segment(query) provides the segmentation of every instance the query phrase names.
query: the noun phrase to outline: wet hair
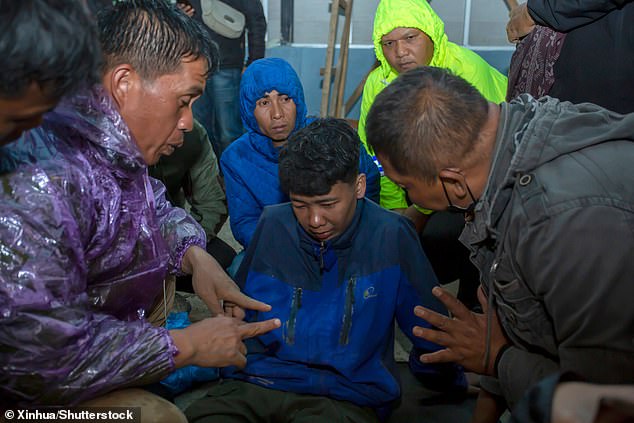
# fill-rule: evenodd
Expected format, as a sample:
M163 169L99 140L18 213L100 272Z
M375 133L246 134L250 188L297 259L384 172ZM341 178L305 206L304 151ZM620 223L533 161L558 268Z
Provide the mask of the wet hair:
M353 183L358 175L360 140L356 132L344 120L331 118L316 120L307 126L291 135L279 155L279 171L280 185L283 192L309 196L326 195L331 189L337 182Z
M195 60L202 57L208 62L208 73L212 71L217 56L215 46L202 24L189 17L176 6L162 0L128 0L119 2L112 7L99 10L98 17L99 36L105 59L105 71L125 62L132 65L143 79L152 80L159 76L177 72L184 58L191 58Z
M377 96L368 114L366 128L367 139L376 154L387 157L391 165L399 174L415 176L431 183L435 180L440 169L457 165L476 158L471 154L479 139L479 134L487 120L488 112L488 103L476 88L460 77L445 69L430 67L419 67L402 74Z
M86 6L78 0L1 0L0 5L0 56L2 60L0 67L0 98L16 98L22 96L32 83L36 82L45 95L57 98L83 85L90 85L98 81L101 59L101 55L95 22L91 17Z

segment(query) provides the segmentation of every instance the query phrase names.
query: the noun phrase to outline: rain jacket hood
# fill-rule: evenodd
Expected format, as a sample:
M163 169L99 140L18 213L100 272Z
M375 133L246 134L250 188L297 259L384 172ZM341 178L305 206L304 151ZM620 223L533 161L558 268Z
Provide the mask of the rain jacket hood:
M418 29L430 37L434 45L434 54L428 66L445 67L445 61L448 39L444 29L444 23L430 6L426 0L382 0L378 5L375 17L373 32L373 39L376 57L381 63L380 69L383 78L394 79L398 74L389 64L383 53L381 42L382 37L398 27Z
M373 35L376 56L381 65L369 74L364 87L358 129L359 136L381 172L380 204L389 209L396 209L409 207L404 191L383 174L381 165L368 144L365 130L367 115L377 95L398 76L397 71L392 68L383 54L381 38L396 28L416 28L430 37L434 45L434 52L429 65L447 69L456 75L461 77L478 89L487 100L496 103L503 102L506 96L507 78L490 65L475 52L449 41L444 31L444 24L426 0L383 0L379 3L375 16Z
M242 76L240 86L240 112L243 123L248 132L256 133L262 136L254 113L256 102L268 92L275 90L279 93L289 96L296 105L296 120L293 132L306 126L307 111L302 84L297 74L290 64L281 58L263 58L255 61L247 68Z

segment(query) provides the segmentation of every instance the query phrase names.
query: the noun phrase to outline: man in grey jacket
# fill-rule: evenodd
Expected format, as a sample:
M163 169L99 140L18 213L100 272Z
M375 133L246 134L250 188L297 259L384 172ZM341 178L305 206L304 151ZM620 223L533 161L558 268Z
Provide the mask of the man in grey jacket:
M634 273L634 176L634 114L620 115L589 103L575 105L546 97L538 101L524 94L509 104L489 104L470 84L442 69L419 68L401 76L378 96L368 118L368 139L383 164L386 175L407 190L412 202L433 210L454 210L465 213L467 223L460 240L472 250L472 260L480 270L482 286L479 295L485 314L472 313L444 290L434 287L434 294L449 308L454 318L448 318L418 306L414 313L431 323L436 329L414 328L415 334L447 348L421 357L423 363L456 362L477 373L498 377L503 394L511 408L531 385L557 371L573 371L591 383L634 383L634 285L631 280Z

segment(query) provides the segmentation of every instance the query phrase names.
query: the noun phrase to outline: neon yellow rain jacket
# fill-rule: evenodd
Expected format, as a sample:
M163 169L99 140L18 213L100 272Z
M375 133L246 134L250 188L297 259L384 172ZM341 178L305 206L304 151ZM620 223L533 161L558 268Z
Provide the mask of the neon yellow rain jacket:
M383 54L381 40L384 35L399 27L416 28L428 35L434 43L434 53L429 65L448 69L472 84L490 101L497 103L503 102L506 96L507 78L490 65L478 55L470 50L448 41L444 28L444 23L433 10L426 0L382 0L378 5L374 22L373 39L376 57L382 65L370 73L364 87L358 132L369 153L382 170L373 152L367 144L365 130L367 114L377 94L399 75L390 65ZM381 171L381 187L380 202L382 206L389 209L406 208L407 204L404 190L385 177Z

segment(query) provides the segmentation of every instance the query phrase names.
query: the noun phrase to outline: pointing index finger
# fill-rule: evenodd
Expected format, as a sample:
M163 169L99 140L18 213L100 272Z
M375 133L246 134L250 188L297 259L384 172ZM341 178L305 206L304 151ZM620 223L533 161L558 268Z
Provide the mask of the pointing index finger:
M271 310L271 306L269 305L254 299L246 295L238 290L225 294L224 300L235 304L245 309L266 312Z
M238 329L241 337L243 340L249 338L255 337L264 334L281 326L280 319L276 318L263 321L247 323L241 324Z

